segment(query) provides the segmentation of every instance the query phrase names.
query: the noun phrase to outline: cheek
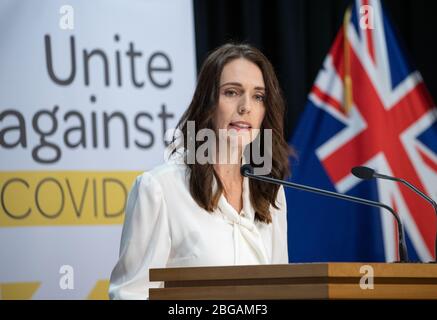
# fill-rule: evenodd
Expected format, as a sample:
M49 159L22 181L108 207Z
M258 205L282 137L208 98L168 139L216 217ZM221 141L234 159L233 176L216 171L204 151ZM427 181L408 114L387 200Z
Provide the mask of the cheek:
M218 129L223 128L226 126L228 113L226 110L225 106L222 105L224 104L219 104L217 108L216 109L214 117L214 121L213 121L215 129Z
M262 124L265 117L266 113L265 107L264 107L260 108L260 109L257 114L257 120L256 120L258 124L258 127L261 127L261 123Z

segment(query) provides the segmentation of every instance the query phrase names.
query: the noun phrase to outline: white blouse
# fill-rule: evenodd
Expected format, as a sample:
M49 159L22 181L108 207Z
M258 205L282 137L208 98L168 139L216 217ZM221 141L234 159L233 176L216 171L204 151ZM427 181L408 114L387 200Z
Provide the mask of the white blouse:
M200 207L190 195L188 167L172 160L138 176L129 194L127 201L118 262L113 269L110 280L109 295L111 299L148 299L148 288L161 287L162 283L149 281L149 268L200 266L245 265L258 264L288 264L286 202L283 187L279 189L277 200L279 210L269 206L272 217L272 224L255 221L254 210L250 202L249 183L247 176L243 180L243 208L240 214L230 205L222 193L219 200L217 209L211 213ZM214 177L213 191L218 187Z

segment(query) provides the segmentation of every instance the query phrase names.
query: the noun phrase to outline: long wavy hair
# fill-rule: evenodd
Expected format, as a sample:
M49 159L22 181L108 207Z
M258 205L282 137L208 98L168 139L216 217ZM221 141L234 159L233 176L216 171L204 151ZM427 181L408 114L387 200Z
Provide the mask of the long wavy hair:
M183 135L183 147L187 150L187 144L189 140L187 125L188 121L194 121L196 131L206 128L214 130L213 121L219 97L220 78L225 65L234 59L243 58L257 65L261 70L265 85L265 115L260 129L261 153L265 150L263 145L263 129L272 129L272 168L270 176L279 179L285 179L289 174L288 156L293 154L284 138L283 122L285 110L285 105L278 81L271 63L259 50L248 44L233 44L229 43L219 47L210 53L202 65L198 78L197 85L191 103L178 122L177 127ZM189 168L189 186L191 195L199 206L210 212L214 211L217 207L218 201L224 189L223 185L215 171L212 164L187 163L185 155L185 162ZM269 184L250 178L249 183L251 203L255 211L255 219L269 224L272 220L269 205L278 208L275 202L280 186ZM213 179L215 175L217 183L216 191L213 195ZM197 149L202 142L198 141L191 141ZM255 166L250 157L248 162ZM173 143L177 139L173 136Z

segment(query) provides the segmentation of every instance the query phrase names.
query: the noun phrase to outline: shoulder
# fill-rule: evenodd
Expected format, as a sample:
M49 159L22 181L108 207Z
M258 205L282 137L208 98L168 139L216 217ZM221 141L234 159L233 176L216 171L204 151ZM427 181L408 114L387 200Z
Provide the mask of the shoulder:
M136 183L139 188L153 188L160 192L163 189L168 189L172 187L180 187L186 183L187 175L189 168L183 163L178 163L174 161L169 161L155 167L151 170L145 171L136 178Z

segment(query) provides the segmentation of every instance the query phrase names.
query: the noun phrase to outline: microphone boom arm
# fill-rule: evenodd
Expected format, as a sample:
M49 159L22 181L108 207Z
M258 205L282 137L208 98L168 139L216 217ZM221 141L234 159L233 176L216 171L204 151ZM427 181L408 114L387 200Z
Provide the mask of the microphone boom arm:
M392 177L385 175L377 173L376 173L373 175L377 178L383 178L383 179L395 181L403 183L405 185L416 192L417 194L432 204L432 205L436 211L436 215L437 213L437 203L431 198L421 191L416 187L407 181L401 178Z

